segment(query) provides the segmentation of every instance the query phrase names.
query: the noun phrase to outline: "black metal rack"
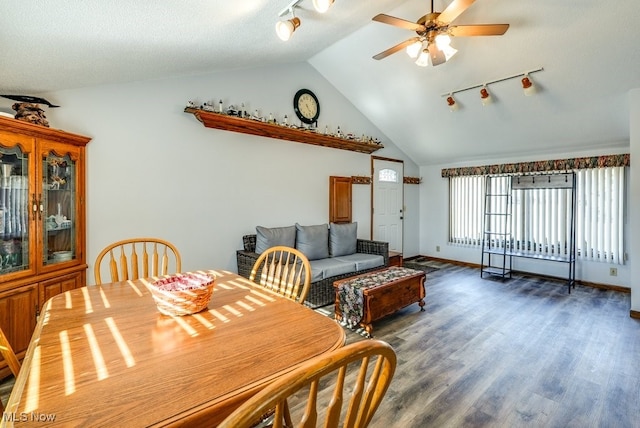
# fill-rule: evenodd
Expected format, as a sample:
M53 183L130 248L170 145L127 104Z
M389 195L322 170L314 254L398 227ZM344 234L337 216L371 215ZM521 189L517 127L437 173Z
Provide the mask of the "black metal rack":
M575 285L575 263L576 259L575 238L576 177L574 172L562 172L564 173L487 176L485 187L485 206L483 224L483 232L481 266L481 278L486 274L504 278L511 277L514 257L542 260L568 264L567 283L569 294ZM518 249L512 236L513 194L514 190L528 191L532 189L570 189L569 216L569 242L565 249L556 248L549 254L529 253Z

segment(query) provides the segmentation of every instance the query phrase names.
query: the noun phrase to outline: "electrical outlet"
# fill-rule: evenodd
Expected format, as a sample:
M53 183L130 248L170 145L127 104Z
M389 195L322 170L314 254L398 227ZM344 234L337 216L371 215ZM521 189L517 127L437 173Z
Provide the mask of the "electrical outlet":
M610 270L610 276L617 276L617 268L613 267L611 267Z
M440 246L436 246L436 252L439 252L440 250Z

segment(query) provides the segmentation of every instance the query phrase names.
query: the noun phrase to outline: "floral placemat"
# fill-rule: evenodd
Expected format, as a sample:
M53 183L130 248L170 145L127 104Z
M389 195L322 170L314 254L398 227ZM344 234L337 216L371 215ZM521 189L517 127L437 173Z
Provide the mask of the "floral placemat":
M364 315L364 305L363 289L378 287L405 277L421 273L421 271L402 267L390 267L381 271L375 271L365 275L346 280L338 286L338 295L339 307L341 314L341 324L351 329L359 325Z

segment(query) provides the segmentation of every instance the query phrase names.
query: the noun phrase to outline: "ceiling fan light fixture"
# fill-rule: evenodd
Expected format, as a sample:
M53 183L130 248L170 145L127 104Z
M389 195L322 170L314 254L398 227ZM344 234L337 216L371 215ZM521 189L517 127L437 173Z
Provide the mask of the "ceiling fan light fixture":
M483 106L485 106L491 103L492 103L492 99L491 95L486 87L484 85L480 91L481 101Z
M418 40L406 47L406 52L408 56L414 59L418 58L418 57L421 52L423 44L422 41Z
M334 0L313 0L312 2L315 9L318 13L323 13L327 12L334 2Z
M440 34L435 37L435 42L438 49L443 50L447 47L449 47L451 42L451 40L450 35L442 33L444 34Z
M528 74L525 74L521 81L523 89L524 95L526 96L530 96L534 94L536 90L535 86L530 78Z
M427 67L430 63L430 55L428 51L429 50L423 49L418 56L415 62L416 65L423 67Z
M295 30L300 26L301 22L299 18L293 17L292 19L281 21L276 22L276 32L279 38L284 41L288 41L291 37Z
M458 50L448 45L449 46L445 46L440 50L444 53L445 57L446 62L458 52Z

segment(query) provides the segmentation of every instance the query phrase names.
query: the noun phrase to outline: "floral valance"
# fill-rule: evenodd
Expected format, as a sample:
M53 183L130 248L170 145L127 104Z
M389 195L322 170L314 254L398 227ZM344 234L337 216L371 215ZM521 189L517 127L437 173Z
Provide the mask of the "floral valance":
M630 166L630 154L617 154L611 155L552 160L512 163L442 169L441 174L443 178L459 176L476 175L511 174L520 174L555 171L563 171L579 169L598 168L625 166Z

